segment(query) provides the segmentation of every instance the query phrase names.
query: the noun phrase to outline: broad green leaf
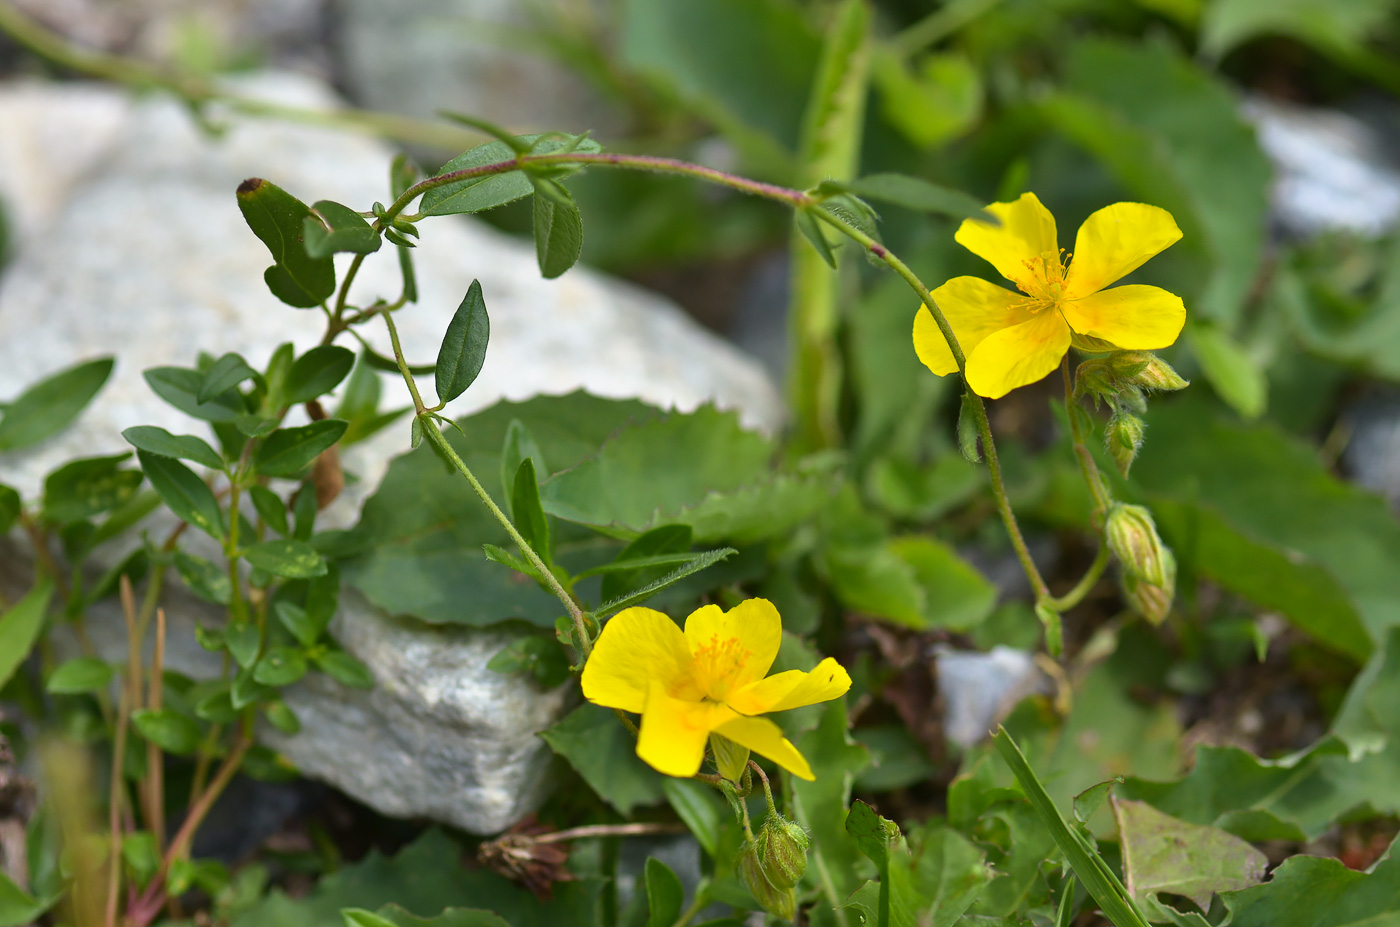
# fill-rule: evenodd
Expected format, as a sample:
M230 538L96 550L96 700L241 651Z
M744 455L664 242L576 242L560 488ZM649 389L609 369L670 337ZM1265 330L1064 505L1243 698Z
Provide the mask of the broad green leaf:
M981 116L984 103L984 87L977 67L965 55L957 53L927 55L911 63L897 49L882 45L875 50L872 66L872 80L880 98L880 111L885 120L916 147L927 149L957 137L971 128Z
M1268 381L1257 363L1219 327L1208 323L1195 323L1188 328L1190 344L1207 378L1221 399L1246 419L1257 419L1266 410Z
M1202 53L1216 60L1235 47L1262 36L1287 36L1344 59L1358 57L1364 46L1382 31L1395 12L1395 4L1390 0L1289 0L1285 2L1268 2L1264 0L1214 0L1205 6L1202 17L1200 41Z
M636 742L612 710L584 703L540 735L554 751L564 757L594 791L621 814L628 815L636 808L657 804L663 800L662 775L653 770L636 756Z
M909 536L892 540L889 546L894 554L912 567L913 575L923 589L922 608L927 626L966 632L982 621L991 611L997 600L997 588L947 544L925 536Z
M1230 915L1229 927L1278 927L1290 924L1324 924L1328 927L1393 927L1400 922L1400 858L1394 844L1368 874L1349 869L1340 860L1299 855L1285 860L1264 884L1221 896Z
M47 901L40 901L18 886L4 873L0 871L0 927L27 927L33 923L56 902L57 898Z
M256 485L248 488L249 496L259 517L273 531L284 536L288 534L290 529L288 521L286 504L280 496L265 487Z
M113 358L105 357L79 364L52 375L27 389L8 403L0 420L0 452L31 446L62 430L72 423L104 385L114 366Z
M973 218L996 223L995 217L985 212L983 202L962 191L937 185L917 177L892 173L871 174L840 185L844 189L864 198L886 202L916 211L949 216L958 219Z
M1229 833L1214 827L1189 823L1166 815L1146 803L1112 797L1111 802L1118 827L1127 891L1139 905L1146 904L1150 895L1165 892L1190 898L1202 911L1210 910L1212 894L1246 888L1261 882L1268 867L1268 858L1248 843Z
M813 850L809 864L809 877L819 886L826 901L834 906L843 903L869 874L870 869L844 827L854 777L870 763L869 752L850 738L845 698L829 702L822 708L819 725L796 740L796 746L811 765L816 777L812 782L790 778L793 817L809 831ZM859 921L838 914L839 920L853 926Z
M46 612L53 590L52 581L43 578L22 598L0 614L0 689L5 686L28 655L38 638L43 625Z
M77 460L64 465L47 477L44 484L43 515L46 520L61 525L71 524L117 507L135 497L143 478L139 470L121 469L120 465L130 457L130 452L117 455Z
M377 251L381 246L381 237L360 214L351 208L330 200L322 200L315 203L312 208L313 214L304 218L302 232L307 254L314 259L328 257L335 252L346 252L364 255Z
M279 730L286 734L293 735L300 733L302 726L300 720L294 712L283 701L274 701L264 705L264 713L270 723Z
M489 338L489 319L479 280L473 280L464 298L454 314L442 341L434 370L436 391L441 402L446 403L460 396L475 380L484 364Z
M174 563L181 578L189 589L201 598L214 604L227 605L231 601L232 585L227 572L206 559L177 550L174 555Z
M157 367L144 370L143 377L149 386L158 396L177 409L191 416L214 423L233 422L235 418L247 412L242 398L236 391L230 390L220 394L207 402L198 402L197 395L203 383L203 376L199 371L180 367Z
M311 349L294 361L287 377L284 402L290 404L306 402L328 393L338 385L349 373L355 362L354 352L337 345L322 345Z
M99 659L91 657L80 657L69 660L55 668L46 681L45 690L54 694L77 694L104 691L113 679L114 673L111 665Z
M309 617L307 611L303 606L284 600L279 600L273 605L272 612L297 641L308 647L314 645L323 628L317 626Z
M237 353L226 353L213 363L203 375L203 380L196 394L196 401L202 404L250 379L257 377L258 373Z
M500 478L502 487L512 487L521 463L527 457L533 459L537 478L547 478L551 472L537 443L523 422L517 419L512 421L507 429L501 453L500 464ZM508 513L510 499L506 498Z
M338 565L334 562L329 562L326 574L309 579L304 603L305 621L305 632L311 639L305 640L294 631L294 636L309 646L325 631L337 613L341 586L341 577Z
M140 709L132 712L131 719L136 728L144 738L166 752L178 755L190 755L198 748L202 737L199 725L193 720L171 709Z
M696 780L663 777L661 787L669 804L685 824L704 850L713 857L718 853L721 836L727 814L723 802L712 787Z
M223 513L215 496L208 486L192 471L174 459L138 450L138 459L152 487L176 516L217 539L221 538L224 530Z
M302 427L278 429L267 436L258 447L254 457L255 471L264 476L296 478L323 452L335 444L345 432L348 426L346 422L333 419L324 419Z
M580 258L583 240L583 230L581 213L567 189L551 180L544 178L532 178L536 193L533 204L533 232L538 262L542 275L547 279L557 278L571 268Z
M265 280L275 296L289 305L301 308L313 308L332 295L335 289L335 271L331 257L311 257L304 246L304 222L312 213L304 203L270 182L259 178L251 178L238 185L237 196L239 207L250 228L267 247L275 263L265 273Z
M252 666L258 657L262 643L262 634L258 624L246 619L229 624L225 633L227 648L240 668L246 669Z
M255 544L242 550L241 556L251 565L277 576L296 579L324 575L327 571L327 564L323 557L307 543L294 539L274 539Z
M258 683L277 688L289 685L298 681L306 674L308 668L306 660L300 651L291 647L275 647L259 660L254 669L254 678Z
M529 176L517 169L505 172L465 178L427 191L420 202L420 214L427 216L474 213L494 208L531 195L533 189ZM516 156L510 146L498 141L494 141L468 151L448 162L434 176L479 168L514 160ZM570 136L550 137L520 136L521 142L529 144L534 154L549 154L571 150L583 153L596 153L602 150L596 141ZM557 167L550 173L557 178L578 169L573 167L561 170Z
M968 839L951 828L934 825L929 825L909 832L907 840L908 846L893 854L889 862L890 904L890 927L953 927L982 893L995 874L984 862L982 852Z
M891 853L901 849L902 837L899 828L895 823L878 815L869 805L862 801L854 801L845 819L845 829L859 851L875 865L879 881L878 895L874 914L875 924L895 927L891 919L889 866Z
M190 460L215 470L224 470L224 463L220 455L201 438L188 435L174 435L162 428L155 426L134 426L122 432L123 437L137 449L161 456Z
M684 890L679 879L667 865L654 857L649 857L645 862L644 875L648 904L648 914L647 927L672 927L679 920L684 899Z

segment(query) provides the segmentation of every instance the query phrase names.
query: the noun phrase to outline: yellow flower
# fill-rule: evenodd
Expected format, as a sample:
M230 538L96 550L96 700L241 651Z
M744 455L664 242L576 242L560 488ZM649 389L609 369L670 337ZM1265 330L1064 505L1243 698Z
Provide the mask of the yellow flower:
M624 610L607 622L581 675L584 696L595 704L642 714L637 752L642 759L667 776L690 777L699 771L708 738L715 733L741 747L769 758L798 777L813 780L811 767L773 721L758 716L838 698L850 688L851 680L845 669L829 657L808 673L796 669L764 678L777 655L782 638L781 619L771 602L757 598L744 601L726 613L715 605L706 605L689 615L683 632L668 616L650 609L637 607Z
M1181 232L1170 214L1161 208L1137 203L1117 203L1094 212L1078 230L1073 256L1060 252L1054 218L1033 193L1025 193L1015 202L990 204L986 210L1001 220L1001 226L970 219L963 222L954 240L989 262L1019 289L1018 293L973 276L956 277L932 292L965 352L967 383L976 394L997 399L1011 390L1041 379L1057 366L1076 335L1097 339L1122 349L1149 350L1172 345L1183 327L1186 311L1180 298L1160 288L1140 284L1106 288L1181 238ZM958 371L951 351L927 307L920 307L912 337L918 357L934 374L945 375Z

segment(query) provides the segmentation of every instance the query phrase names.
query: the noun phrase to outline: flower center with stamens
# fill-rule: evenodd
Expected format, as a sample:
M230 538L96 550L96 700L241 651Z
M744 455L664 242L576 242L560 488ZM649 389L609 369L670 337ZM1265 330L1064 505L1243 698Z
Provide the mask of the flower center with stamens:
M1033 258L1023 260L1023 265L1026 269L1026 274L1015 282L1024 293L1039 301L1042 305L1027 307L1033 312L1037 312L1049 305L1054 305L1061 301L1063 296L1068 264L1072 255L1062 250L1058 252L1046 251Z
M753 652L745 647L734 637L722 638L717 634L692 653L695 679L702 691L712 700L723 701L727 697L732 683L746 665Z

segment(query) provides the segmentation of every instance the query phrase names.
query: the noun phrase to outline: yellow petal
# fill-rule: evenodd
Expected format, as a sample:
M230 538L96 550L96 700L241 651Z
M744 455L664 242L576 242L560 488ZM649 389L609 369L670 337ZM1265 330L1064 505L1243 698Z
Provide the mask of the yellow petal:
M1014 202L989 204L985 209L1002 221L999 227L986 222L970 219L963 221L954 239L974 253L990 262L1005 278L1019 283L1032 273L1026 264L1048 252L1058 254L1057 232L1054 218L1033 193L1026 193Z
M1011 390L1040 380L1055 368L1068 349L1070 342L1070 329L1061 314L1053 308L1047 308L1028 321L989 335L968 358L966 372L968 385L978 394L990 398L999 398Z
M686 620L685 636L692 657L694 678L703 692L718 700L724 700L730 692L764 677L777 655L782 636L781 619L775 607L767 599L755 598L740 603L726 613L715 605L708 605L692 613Z
M1145 204L1124 202L1108 206L1091 214L1078 231L1066 281L1066 298L1075 299L1096 292L1128 274L1181 238L1182 234L1170 213L1163 209Z
M1161 288L1142 285L1125 285L1104 290L1063 304L1061 309L1071 328L1077 333L1108 341L1119 348L1141 350L1164 348L1174 342L1183 328L1185 317L1184 304L1179 297Z
M605 625L583 670L581 682L584 697L597 704L633 712L641 712L646 702L650 681L657 680L672 696L701 698L692 674L690 652L681 629L667 616L651 609L636 607L621 611Z
M832 658L825 658L810 672L795 670L773 675L748 686L731 696L727 704L742 715L758 715L810 705L840 697L850 688L851 680L846 670Z
M982 340L993 332L1029 319L1031 315L1026 309L1032 302L1020 294L977 277L963 276L950 280L932 292L936 303L952 327L966 357ZM914 346L919 359L934 373L941 376L956 372L958 368L950 348L927 307L921 306L916 316L913 335Z
M717 727L717 732L754 752L770 759L799 778L811 781L815 778L808 763L792 743L784 737L780 728L767 718L735 718Z
M637 743L637 755L654 768L668 776L691 777L700 770L709 733L736 716L725 706L710 702L693 701L671 698L659 681L653 680L648 692Z

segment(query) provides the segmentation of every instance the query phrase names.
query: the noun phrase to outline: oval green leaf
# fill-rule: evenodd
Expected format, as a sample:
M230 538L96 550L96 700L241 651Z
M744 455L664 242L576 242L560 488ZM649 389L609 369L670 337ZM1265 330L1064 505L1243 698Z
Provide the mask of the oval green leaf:
M123 437L137 449L162 456L189 460L216 470L224 469L223 459L209 444L199 437L190 435L175 435L157 426L135 426L122 431Z
M265 439L254 456L255 470L262 475L277 477L296 477L323 452L335 444L348 428L348 422L327 418L301 427L275 430ZM281 522L285 526L285 516Z
M292 579L308 578L325 574L327 570L327 564L320 554L306 542L292 539L276 539L258 543L244 550L242 556L251 565L274 575Z
M213 492L196 474L177 460L143 451L138 451L138 459L152 487L171 510L181 519L220 540L223 534L223 513Z
M474 280L450 322L441 345L435 366L435 385L440 402L448 402L462 394L478 376L484 362L489 336L489 319L479 280Z

